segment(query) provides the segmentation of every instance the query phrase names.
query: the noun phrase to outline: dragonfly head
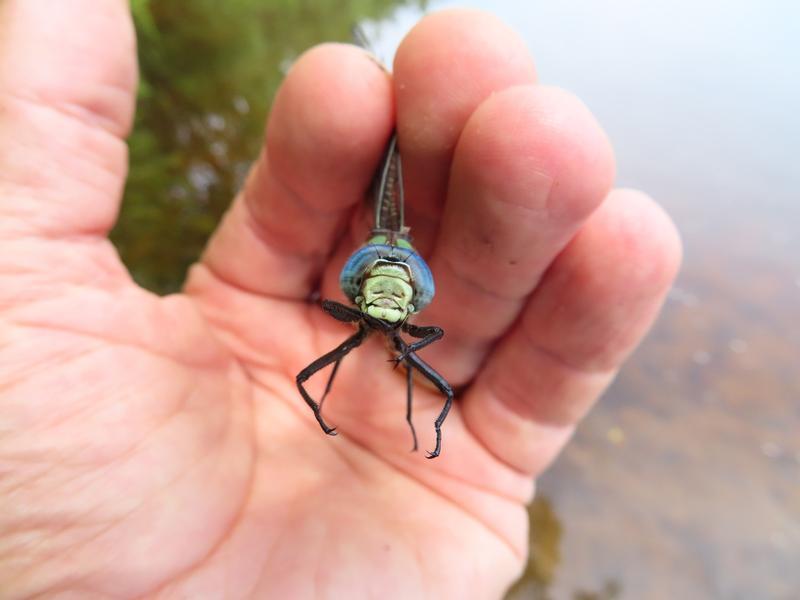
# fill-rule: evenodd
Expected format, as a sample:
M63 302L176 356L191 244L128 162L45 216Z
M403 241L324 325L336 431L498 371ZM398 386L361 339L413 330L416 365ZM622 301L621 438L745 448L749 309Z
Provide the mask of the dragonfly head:
M345 264L340 275L340 284L345 296L363 312L377 318L396 324L402 323L408 316L425 308L433 299L435 288L431 272L425 261L409 246L394 246L377 242L381 240L374 239L354 252Z
M390 323L402 323L414 309L412 302L414 292L410 267L405 263L398 260L381 259L375 261L363 278L359 295L355 297L354 302L363 313Z

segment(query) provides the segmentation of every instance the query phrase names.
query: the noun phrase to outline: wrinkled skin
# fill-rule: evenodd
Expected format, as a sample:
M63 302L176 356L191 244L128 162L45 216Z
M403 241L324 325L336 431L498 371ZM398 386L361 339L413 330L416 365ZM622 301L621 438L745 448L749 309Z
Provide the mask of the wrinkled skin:
M505 26L480 12L450 11L428 16L404 39L390 78L354 46L324 45L300 57L277 96L267 131L267 149L180 294L160 299L134 285L106 237L116 218L126 171L126 137L134 110L135 46L126 2L122 0L6 0L0 4L0 586L4 597L114 598L291 597L491 598L500 596L520 572L526 557L527 515L535 477L547 466L651 323L678 266L679 242L668 217L643 193L613 189L613 159L609 143L585 107L568 93L539 84L524 45ZM353 331L304 301L320 280L322 297L338 298L337 270L364 236L367 218L352 218L396 120L404 160L409 221L437 279L437 300L415 321L444 327L446 337L420 354L463 390L444 428L443 454L432 462L409 450L403 376L390 368L385 351L368 343L346 359L324 411L341 435L326 438L297 394L293 379L300 369ZM414 416L423 449L432 447L432 421L442 405L440 396L418 385Z

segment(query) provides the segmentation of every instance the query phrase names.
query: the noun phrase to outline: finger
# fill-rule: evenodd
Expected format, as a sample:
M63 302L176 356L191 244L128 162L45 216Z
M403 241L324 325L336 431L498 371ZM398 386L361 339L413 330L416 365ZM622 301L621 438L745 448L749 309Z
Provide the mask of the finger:
M651 200L637 191L614 191L554 263L530 301L516 327L499 346L465 398L463 406L464 421L472 432L492 453L521 471L537 474L555 457L578 421L613 378L619 366L650 327L679 266L681 250L678 235L668 216Z
M295 299L306 298L314 287L324 265L354 206L362 201L392 130L394 114L390 78L362 49L346 45L326 44L306 52L292 68L276 97L268 125L265 149L252 171L243 191L239 194L210 243L202 259L202 266L227 283L253 293Z
M421 318L442 327L446 333L443 343L426 354L433 364L447 365L444 370L455 384L462 384L472 378L497 338L511 325L548 266L609 192L614 176L614 154L604 133L586 107L575 97L561 90L537 85L527 85L508 89L487 99L472 116L463 131L457 147L441 230L431 262L437 285L437 299Z
M452 9L435 13L421 20L401 43L395 59L394 70L398 133L402 152L409 217L416 245L425 253L433 240L439 215L444 202L452 156L463 126L480 103L494 93L515 85L533 83L536 77L533 61L522 39L512 30L492 15L476 10Z
M135 39L127 2L123 0L6 0L0 4L0 237L26 236L55 237L87 235L104 237L116 220L127 163L127 150L123 140L131 125L136 84Z
M536 76L532 59L519 36L492 15L477 10L451 9L429 15L414 27L398 48L394 64L394 90L397 106L397 128L403 163L407 223L411 225L414 245L423 254L428 255L438 232L440 214L446 192L450 166L455 146L464 124L482 101L497 91L522 83L534 82ZM322 288L325 297L343 298L338 289L339 270L353 250L362 243L371 226L368 214L352 227L350 239L339 247L329 266Z

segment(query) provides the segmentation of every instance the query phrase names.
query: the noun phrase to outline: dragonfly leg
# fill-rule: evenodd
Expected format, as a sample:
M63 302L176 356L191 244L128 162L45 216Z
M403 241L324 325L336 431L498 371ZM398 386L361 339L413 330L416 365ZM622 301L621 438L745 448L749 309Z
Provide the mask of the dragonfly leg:
M439 415L434 423L436 438L435 448L432 452L428 452L427 458L434 458L440 455L442 438L441 429L442 425L447 416L452 405L454 394L452 389L448 382L434 369L414 353L409 351L409 346L402 339L399 334L395 332L392 338L395 347L400 353L405 355L405 362L410 374L411 368L415 368L418 371L445 395L445 403ZM409 404L410 402L410 392L409 394Z
M420 338L420 341L406 345L404 350L394 360L397 365L404 360L408 354L415 352L437 341L443 337L444 333L442 328L434 326L418 326L408 323L404 323L401 329L413 337Z
M325 400L330 391L335 377L341 363L341 358L335 362L333 369L330 375L323 394L319 402L319 407L321 412Z
M338 363L329 379L325 394L327 394L340 361L351 351L362 343L370 331L362 325L356 333L334 349L311 363L297 375L296 380L299 392L312 410L317 421L325 433L329 435L336 435L335 429L327 425L322 417L320 404L314 401L302 385L314 374L332 363Z
M362 313L358 310L352 307L330 300L323 300L321 304L323 310L336 319L343 322L357 322L363 317Z
M413 443L412 452L418 450L418 443L415 429L412 420L412 407L413 385L413 374L411 366L406 365L407 377L407 404L406 419L412 433Z

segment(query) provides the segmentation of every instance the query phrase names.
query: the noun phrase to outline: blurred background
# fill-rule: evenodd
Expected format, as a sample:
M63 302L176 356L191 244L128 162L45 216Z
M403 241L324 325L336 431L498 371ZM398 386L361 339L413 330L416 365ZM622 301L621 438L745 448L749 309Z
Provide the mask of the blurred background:
M489 0L459 4L490 10L518 29L536 58L542 81L575 91L595 113L617 148L619 185L644 188L664 205L682 232L687 252L683 269L658 324L552 469L541 479L538 497L531 507L531 558L525 575L508 596L513 599L799 599L800 593L800 170L796 153L800 148L800 4L787 2L582 0L528 3ZM424 13L451 5L447 3L378 0L133 0L142 75L136 128L130 140L132 164L122 216L113 238L139 283L161 294L176 291L257 154L271 100L285 70L302 51L321 41L349 41L352 25L359 23L379 55L389 63L397 43Z

